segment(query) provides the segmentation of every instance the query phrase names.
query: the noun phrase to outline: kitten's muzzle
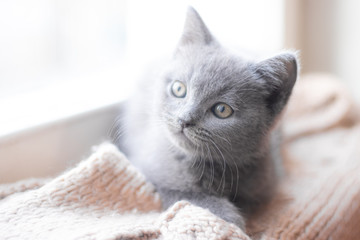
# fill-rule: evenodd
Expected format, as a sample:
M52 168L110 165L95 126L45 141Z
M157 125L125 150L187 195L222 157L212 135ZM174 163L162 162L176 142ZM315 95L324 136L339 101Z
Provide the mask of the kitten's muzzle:
M179 118L178 120L178 124L180 125L182 132L184 128L187 128L195 125L195 123L191 121L187 121Z

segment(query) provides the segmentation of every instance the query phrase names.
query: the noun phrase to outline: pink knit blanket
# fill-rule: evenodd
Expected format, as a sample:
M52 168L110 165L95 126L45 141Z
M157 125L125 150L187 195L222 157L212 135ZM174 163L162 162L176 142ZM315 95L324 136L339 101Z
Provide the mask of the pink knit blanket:
M360 119L357 106L340 83L327 76L310 76L302 78L295 88L291 102L284 116L284 126L285 142L283 146L284 154L285 175L273 200L267 205L262 207L255 216L247 220L246 232L215 216L207 210L184 201L178 202L167 210L161 210L161 200L151 184L131 165L123 154L110 144L103 144L86 160L56 178L43 180L35 179L0 186L0 239L261 239L360 239Z

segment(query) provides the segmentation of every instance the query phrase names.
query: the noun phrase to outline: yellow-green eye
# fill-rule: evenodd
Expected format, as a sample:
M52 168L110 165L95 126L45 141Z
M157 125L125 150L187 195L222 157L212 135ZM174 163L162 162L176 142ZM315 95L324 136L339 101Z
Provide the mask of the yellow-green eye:
M186 95L186 87L184 83L183 85L183 83L179 81L175 81L172 85L171 87L171 91L174 96L180 98L184 98Z
M224 103L217 103L212 107L212 111L216 117L220 118L222 119L227 118L231 116L233 112L233 109L228 105Z

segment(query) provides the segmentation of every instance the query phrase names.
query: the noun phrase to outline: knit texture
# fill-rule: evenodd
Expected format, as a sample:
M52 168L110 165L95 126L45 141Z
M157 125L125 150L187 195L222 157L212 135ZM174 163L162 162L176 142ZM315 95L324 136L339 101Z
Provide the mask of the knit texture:
M112 144L103 144L87 159L68 171L53 179L31 179L12 184L0 185L0 239L291 239L360 239L360 120L357 106L340 83L328 76L305 76L296 86L290 103L284 117L284 167L285 173L274 199L266 205L261 207L256 214L247 221L246 232L214 215L206 209L181 201L166 210L161 210L161 200L155 189Z

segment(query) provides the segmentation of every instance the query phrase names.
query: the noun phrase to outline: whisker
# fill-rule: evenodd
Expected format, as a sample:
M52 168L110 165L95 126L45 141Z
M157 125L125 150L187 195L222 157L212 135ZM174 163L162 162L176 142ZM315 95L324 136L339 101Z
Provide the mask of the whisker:
M205 170L205 161L201 156L200 158L201 162L203 165L202 172L199 179L197 180L201 180L204 174ZM203 148L201 148L202 150L203 152Z
M221 157L223 161L223 169L222 174L219 185L216 191L219 191L221 184L223 184L223 189L221 193L222 196L225 186L225 178L226 166L226 162L225 158L223 154L219 148L214 141L210 138L209 139L210 141L215 147L221 156Z

